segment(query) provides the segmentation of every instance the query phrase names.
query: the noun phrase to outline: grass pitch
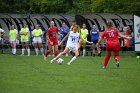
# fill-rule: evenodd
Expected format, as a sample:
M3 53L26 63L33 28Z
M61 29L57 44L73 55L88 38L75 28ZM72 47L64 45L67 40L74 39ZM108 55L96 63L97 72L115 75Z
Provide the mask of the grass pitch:
M120 64L120 68L116 68L114 61L112 56L107 69L102 69L102 65L104 57L105 56L99 57L94 57L88 56L84 57L80 57L73 62L70 66L66 64L71 58L71 56L67 57L63 56L64 62L61 66L56 63L50 64L49 62L52 58L53 57L48 57L47 62L44 61L42 56L37 56L31 55L30 57L26 56L16 56L5 54L0 54L0 93L138 93L140 90L140 59L136 59L134 56L129 53L122 53L121 56Z

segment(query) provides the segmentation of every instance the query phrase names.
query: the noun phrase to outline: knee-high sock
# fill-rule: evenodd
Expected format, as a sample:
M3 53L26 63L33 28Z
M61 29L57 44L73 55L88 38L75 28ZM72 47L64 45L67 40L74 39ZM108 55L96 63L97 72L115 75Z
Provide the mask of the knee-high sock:
M114 58L114 59L119 60L120 58L120 56L119 55L115 55Z
M104 66L106 67L110 58L110 56L106 55L104 61Z
M58 55L58 51L55 51L54 53L55 57Z
M24 55L25 48L23 48L22 51L22 55Z
M77 57L75 56L69 61L70 65Z
M16 48L13 49L13 54L16 54Z
M28 55L30 55L30 49L29 48L27 49Z
M42 48L40 48L42 55L44 55L44 49Z
M52 51L46 51L45 56L47 57L50 53Z
M14 48L12 48L12 54L14 54Z
M38 56L38 48L35 48L36 55Z
M84 48L83 51L83 57L85 54L86 50Z

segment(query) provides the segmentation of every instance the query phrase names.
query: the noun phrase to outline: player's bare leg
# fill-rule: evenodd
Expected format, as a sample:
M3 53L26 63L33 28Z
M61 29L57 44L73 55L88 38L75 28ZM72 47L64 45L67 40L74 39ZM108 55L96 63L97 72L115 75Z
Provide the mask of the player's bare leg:
M45 52L44 59L46 62L46 57L51 53L52 49L52 45L48 45L48 50Z
M22 48L22 52L21 56L25 55L24 54L25 49L24 42L21 42Z
M34 43L35 50L36 54L37 57L38 55L38 43Z
M83 56L85 56L86 48L86 42L84 42L83 45Z
M95 57L95 44L93 42L92 47L93 47L92 56Z
M56 57L51 60L50 63L52 63L62 55L66 54L67 52L68 54L69 48L66 47L63 52L59 53Z
M111 55L111 51L106 51L106 56L105 56L103 68L106 68Z
M12 44L12 48L13 50L12 51L14 56L16 53L16 42L13 42Z
M117 69L120 65L118 60L120 59L119 52L114 52L114 57Z
M75 55L67 64L70 65L75 59L76 61L76 59L79 55L79 51L77 50L75 50L73 51Z
M40 43L38 43L38 45L42 54L42 56L44 56L44 52L42 44L42 42Z
M26 49L28 53L28 56L30 56L30 50L28 42L25 42Z
M102 57L101 56L101 48L99 46L98 48L96 43L96 46L98 52L98 56Z
M54 45L54 52L55 58L58 54L58 45Z

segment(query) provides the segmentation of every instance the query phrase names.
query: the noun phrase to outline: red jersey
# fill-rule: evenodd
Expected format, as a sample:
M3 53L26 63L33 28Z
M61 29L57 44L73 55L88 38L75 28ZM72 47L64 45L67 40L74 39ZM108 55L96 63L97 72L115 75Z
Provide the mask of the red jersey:
M119 30L116 28L109 28L105 29L106 30L102 33L101 38L102 38L106 37L107 41L111 41L109 42L114 41L118 41Z
M48 28L47 33L48 37L49 35L50 40L58 39L57 38L58 28L55 26L53 27Z

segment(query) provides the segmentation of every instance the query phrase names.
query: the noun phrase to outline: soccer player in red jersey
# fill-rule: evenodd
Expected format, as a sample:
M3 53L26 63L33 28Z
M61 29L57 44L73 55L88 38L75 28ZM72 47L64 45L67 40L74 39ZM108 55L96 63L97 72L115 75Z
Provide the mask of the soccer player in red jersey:
M45 54L44 59L45 61L46 59L46 57L50 54L52 50L52 46L54 46L54 51L55 49L54 54L56 57L58 54L58 38L57 40L58 28L54 25L54 21L51 21L50 24L50 26L47 30L46 36L47 38L48 49Z
M117 28L114 28L112 22L107 22L107 27L100 37L100 38L97 45L98 45L98 48L100 43L104 38L105 36L107 40L106 45L106 55L104 60L104 64L103 68L106 68L111 55L111 52L114 52L114 57L116 64L117 67L119 67L119 61L118 61L120 57L119 55L120 47L120 43L118 39L118 37L124 38L127 39L131 39L131 37L127 37L127 36L121 34Z

